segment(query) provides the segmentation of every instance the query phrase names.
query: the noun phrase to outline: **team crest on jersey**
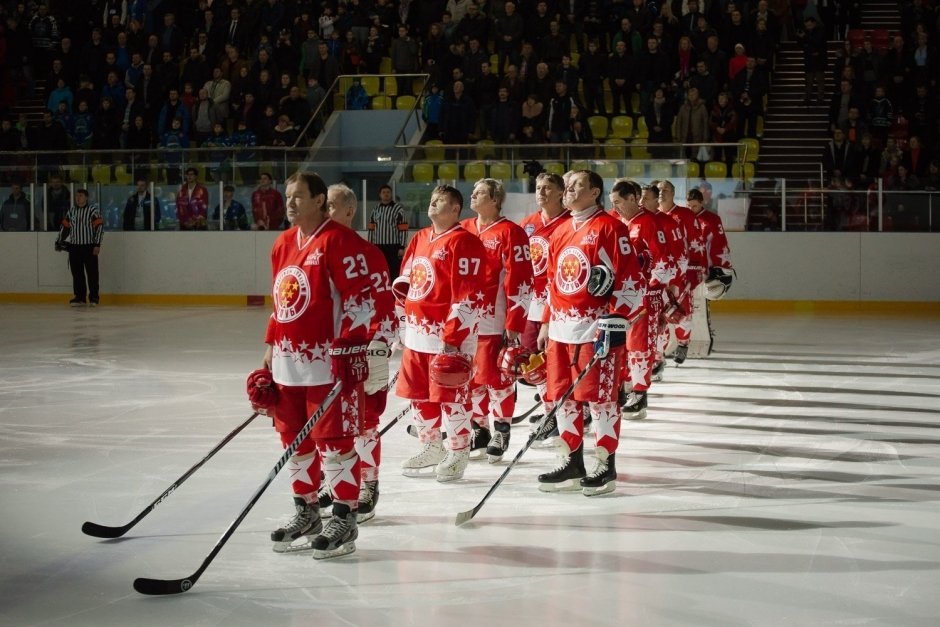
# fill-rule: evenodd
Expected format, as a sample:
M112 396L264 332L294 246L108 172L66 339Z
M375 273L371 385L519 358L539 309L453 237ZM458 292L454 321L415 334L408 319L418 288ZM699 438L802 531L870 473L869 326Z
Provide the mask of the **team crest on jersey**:
M529 242L530 256L533 267L534 276L540 276L544 275L547 268L548 256L548 242L543 236L536 236L530 238Z
M495 250L499 248L500 243L498 239L494 238L489 238L491 239L482 240L484 247L489 250Z
M275 305L275 314L278 322L290 322L300 317L310 304L311 292L307 275L298 266L287 266L278 273L274 281L273 294Z
M320 264L320 260L323 254L319 249L317 249L308 255L305 260L303 264L304 267Z
M580 243L582 245L595 245L597 241L598 237L598 233L595 231L591 231L584 236Z
M410 275L410 287L407 298L413 301L417 301L422 299L429 294L434 285L434 271L431 263L426 257L418 257L413 260Z
M525 225L524 229L527 235L531 237L531 236L534 232L536 228L535 224L529 224Z
M571 246L564 249L559 256L556 271L556 283L560 291L565 294L574 294L587 284L590 272L590 264L588 258L580 248Z
M431 253L431 257L436 260L441 261L445 261L448 253L448 250L444 248L440 248Z

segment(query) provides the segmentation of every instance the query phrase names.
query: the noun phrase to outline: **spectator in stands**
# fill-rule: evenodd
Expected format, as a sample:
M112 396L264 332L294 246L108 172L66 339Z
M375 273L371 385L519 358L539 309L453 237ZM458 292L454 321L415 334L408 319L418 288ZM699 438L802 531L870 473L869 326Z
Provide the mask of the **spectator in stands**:
M535 133L535 137L539 142L544 138L546 125L547 112L543 103L535 93L530 93L521 106L521 123L523 127L529 125L533 127Z
M717 82L710 72L705 61L700 59L696 63L696 72L688 79L689 87L695 87L699 92L701 98L707 103L713 103L717 97L718 91L718 86Z
M37 8L36 14L29 20L28 27L32 45L32 56L30 60L35 74L42 77L49 71L52 51L57 47L60 38L59 25L54 16L49 13L49 8L44 1Z
M63 100L58 103L58 105L53 116L55 121L61 125L66 131L70 128L72 115L70 114L67 101Z
M869 126L872 134L875 139L880 145L884 145L887 138L889 129L894 117L894 110L893 103L885 96L885 88L879 85L875 89L875 94L868 106L868 116Z
M94 118L88 107L88 103L84 100L80 100L75 114L71 117L68 129L68 137L71 148L77 150L86 150L91 149L94 135Z
M714 34L710 34L707 38L706 43L706 48L699 53L699 60L704 61L708 68L708 72L714 79L719 89L723 87L727 82L727 70L729 58L726 52L719 47L719 41L718 36Z
M47 85L55 85L55 88L50 91L47 103L48 110L56 111L60 102L65 102L67 106L67 112L72 113L74 106L74 96L71 88L67 85L64 77L61 76L57 78L55 83L47 83Z
M854 183L855 187L862 189L868 189L877 184L877 180L880 176L881 164L881 151L873 145L871 133L866 132L862 134L858 143L855 147L855 154L853 158L855 165L856 175Z
M235 188L231 185L225 185L223 188L223 194L221 203L217 204L212 215L212 220L218 220L220 215L224 215L224 221L223 228L226 230L249 230L250 228L246 209L242 203L234 199Z
M551 75L549 65L544 62L539 62L536 66L535 73L529 77L526 87L526 93L534 93L538 95L539 100L545 103L549 102L554 95L554 80Z
M699 96L697 89L691 87L687 93L687 100L679 109L677 116L677 141L687 144L696 144L708 142L710 137L709 128L709 113L704 103ZM685 148L686 156L691 155L697 157L689 148Z
M600 42L596 39L591 39L588 43L586 52L579 61L579 67L581 71L583 83L585 108L588 115L606 115L606 106L604 100L604 80L607 76L607 56L600 48ZM540 2L540 7L546 4L544 2Z
M253 193L251 199L251 205L253 220L253 229L260 230L279 230L283 228L286 211L282 195L274 188L271 173L261 173L258 187Z
M585 116L576 103L572 105L569 115L569 142L573 144L583 145L585 147L572 150L572 157L589 159L594 156L594 138L590 127Z
M923 180L923 189L927 191L940 191L940 161L935 159L929 163L926 177Z
M320 84L326 89L331 88L335 79L339 76L340 72L339 60L329 54L328 48L326 42L321 40L317 45L317 56L310 61L310 70L307 76L315 76Z
M210 67L204 56L200 53L196 44L189 47L189 57L182 62L180 77L180 81L184 83L188 82L195 86L203 86L211 77Z
M832 132L832 138L827 144L824 150L822 161L827 184L837 177L841 179L852 179L856 176L854 159L856 155L847 141L843 132L839 127Z
M201 146L211 134L213 127L219 120L213 102L209 99L208 90L204 88L200 88L198 95L198 99L193 108L193 139L196 143L196 145Z
M555 95L550 102L547 123L550 143L566 143L571 141L571 113L574 108L580 110L574 96L568 93L568 86L561 80L555 82Z
M868 132L868 125L862 117L859 107L853 106L849 108L848 115L845 122L839 126L843 131L847 140L854 146L861 141L862 136Z
M398 37L391 42L389 54L391 58L393 71L397 74L412 74L418 70L418 43L410 37L407 25L401 24L398 28ZM398 77L398 94L404 94L410 93L411 78Z
M62 175L58 172L53 172L49 178L49 183L46 193L46 203L47 208L46 215L46 223L45 230L50 231L58 230L64 217L71 205L71 193L68 187L64 185Z
M623 113L628 114L632 113L632 92L639 82L639 72L637 68L638 63L635 57L627 53L627 43L622 40L616 43L614 51L609 57L606 73L609 78L610 89L612 96L612 114L619 115Z
M747 45L747 50L756 60L758 67L769 73L773 73L777 45L779 40L770 32L766 21L762 19L758 19Z
M916 46L912 52L911 57L911 76L915 84L920 83L926 83L935 84L940 73L940 60L936 48L929 43L928 35L925 31L916 33Z
M639 56L637 79L637 88L640 92L640 98L641 108L650 102L654 91L657 87L670 84L674 73L671 66L671 61L667 53L660 49L658 39L651 35L647 40L647 50Z
M769 93L769 81L764 70L758 66L754 57L748 57L745 69L739 73L731 83L731 90L734 97L739 119L738 131L741 135L752 138L757 138L757 119L765 113L763 108L764 98Z
M347 90L345 96L346 110L364 110L369 108L370 100L368 95L361 83L361 79L355 77Z
M901 101L908 93L912 80L911 58L904 45L904 37L897 35L893 38L891 47L884 56L885 73L888 87L884 94L892 100Z
M292 85L287 96L281 99L279 110L280 113L286 115L298 126L306 125L311 115L312 111L308 102L302 95L299 87Z
M518 70L515 65L511 65L506 68L506 72L501 81L501 86L505 86L509 91L510 99L517 102L521 102L526 99L529 93L533 93L527 90L526 82L521 79L518 74Z
M160 200L151 196L149 183L145 177L137 177L135 190L131 193L126 202L123 212L123 231L152 231L152 225L158 224L161 216Z
M916 135L912 135L909 140L907 149L902 152L902 158L901 163L911 175L921 179L927 173L928 155L921 143L920 137Z
M451 97L445 98L441 111L441 138L445 144L468 144L476 122L476 106L464 93L464 84L460 80L453 84Z
M505 66L508 58L510 63L517 64L522 40L524 33L524 21L522 15L516 11L515 2L509 1L504 4L504 15L495 17L493 22L494 44L495 50L498 56L498 65L497 69L502 75L502 70Z
M298 129L292 120L285 114L280 114L277 118L277 122L272 131L270 145L274 146L290 148L296 144L298 137Z
M369 74L375 74L379 73L382 59L388 51L388 45L382 36L378 26L373 25L369 27L368 36L364 45L363 57L365 72ZM305 76L309 74L305 71Z
M181 116L174 116L171 121L170 128L160 136L159 147L163 149L162 157L166 165L166 177L169 184L179 184L182 179L180 169L183 157L183 150L189 147L189 140L188 133L183 130Z
M491 67L489 61L483 61L480 65L480 76L476 79L474 93L472 98L478 108L480 119L480 138L486 138L491 135L491 123L498 96L500 85L499 79Z
M491 138L498 144L505 144L515 142L520 122L520 108L519 104L509 100L509 90L505 87L499 87L497 94L497 100L492 109L492 116L489 125Z
M854 59L856 74L859 80L862 96L866 101L871 99L874 95L875 87L885 74L885 65L883 56L874 48L870 37L864 37L862 49L857 54Z
M912 173L902 162L897 167L895 174L889 177L884 188L894 191L911 191L921 189L921 185L918 177Z
M838 90L831 100L829 112L829 122L830 132L838 127L843 127L848 119L849 111L852 107L861 109L863 104L853 91L851 81L841 79Z
M727 73L729 81L733 81L737 74L746 67L748 57L745 51L745 46L741 42L734 45L734 54L729 61Z
M182 132L188 135L191 120L189 112L180 99L180 94L178 89L173 88L168 91L168 96L159 113L157 125L157 132L161 136L170 129L170 122L174 119L180 119Z
M32 127L27 130L27 148L32 151L41 151L52 154L66 150L68 147L68 141L65 129L58 123L53 120L53 111L44 110L42 122L37 127Z
M559 21L552 20L549 24L549 33L542 38L539 46L540 58L552 67L559 65L563 54L570 51L570 38L561 32Z
M203 84L203 88L207 90L209 100L213 103L216 117L220 120L225 120L229 117L230 111L229 107L232 89L232 83L225 78L220 67L214 67L212 70L212 78Z
M712 134L711 142L726 144L725 146L717 147L714 152L713 159L725 162L729 172L736 154L736 144L738 137L738 114L731 100L731 95L727 92L721 92L711 110L709 120L709 124Z
M124 147L129 150L150 150L153 146L152 125L147 122L146 118L142 115L139 115L134 118L132 126L128 129ZM135 153L137 161L143 157L142 153Z
M23 193L21 183L15 181L11 186L11 194L3 203L0 207L0 231L26 231L30 230L29 226L30 214L30 202L28 197Z
M183 32L176 23L175 14L171 12L167 12L164 16L163 27L159 33L161 46L164 51L168 51L176 58L182 51L185 38Z
M98 109L93 116L93 147L97 150L108 150L120 148L121 119L120 113L115 107L112 97L104 96L101 101Z
M808 106L811 102L811 97L815 87L817 95L816 104L824 103L825 76L828 60L827 44L824 33L818 25L816 18L808 15L803 22L804 27L796 31L797 40L803 49L805 79L804 102Z
M198 172L195 167L186 168L185 179L178 192L176 199L176 212L180 230L208 230L207 214L209 198L208 189L198 181Z
M466 43L471 38L476 38L481 42L485 42L489 41L490 22L484 14L480 11L478 6L475 2L471 2L467 8L467 13L458 23L456 30L457 38ZM502 71L501 67L496 69Z
M667 98L665 88L661 87L655 90L652 101L644 115L648 131L648 142L652 144L661 143L669 143L673 142L672 129L675 112L673 102ZM651 152L655 157L668 156L668 150L650 148Z

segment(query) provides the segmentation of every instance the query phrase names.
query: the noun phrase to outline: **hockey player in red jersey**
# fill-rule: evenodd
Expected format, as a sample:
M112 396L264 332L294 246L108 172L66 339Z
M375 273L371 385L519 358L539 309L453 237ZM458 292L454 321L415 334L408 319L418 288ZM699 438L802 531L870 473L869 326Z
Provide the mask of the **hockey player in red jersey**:
M707 271L705 278L706 307L704 313L710 336L708 353L711 353L714 340L710 319L708 301L722 298L729 288L733 279L733 269L730 259L730 249L721 219L716 213L706 210L704 206L704 197L700 189L690 189L687 195L688 205L695 215L704 247L704 260Z
M392 283L396 296L403 295L405 319L401 332L404 347L396 390L397 395L411 400L413 418L422 449L401 463L405 476L419 476L424 468L433 467L438 481L445 482L462 478L468 463L471 433L471 408L469 384L472 377L472 361L476 351L478 318L486 304L484 288L487 254L480 240L458 224L464 199L457 188L441 185L432 194L427 213L433 225L420 231L412 238L403 257L401 275ZM447 441L445 450L441 430L442 419L446 425Z
M364 412L355 445L361 466L361 484L358 502L357 521L361 523L374 517L379 497L379 469L381 458L381 441L378 435L379 420L386 407L389 375L388 363L392 347L398 340L398 318L395 311L395 299L391 289L386 258L378 247L363 240L375 310L370 331L372 337L368 349L369 378L365 384ZM328 189L328 207L330 219L351 228L357 205L356 194L345 184L333 184ZM324 503L322 497L320 503L322 509Z
M571 212L571 219L558 227L551 237L548 270L548 303L539 337L539 344L547 346L548 375L547 400L559 400L596 353L602 358L579 384L559 412L560 437L557 445L563 461L557 468L538 477L540 491L554 491L580 488L587 497L612 491L616 484L615 453L618 445L620 422L617 399L622 374L627 325L642 322L645 282L637 259L632 250L626 226L603 210L603 180L593 171L579 170L569 176L564 203ZM579 402L588 402L594 419L596 465L589 475L585 470L583 456L583 420L576 408ZM603 340L595 349L595 339Z
M678 299L672 303L676 314L670 317L679 321L667 323L674 329L677 341L674 358L677 364L684 363L687 354L692 325L692 292L703 279L704 265L704 248L694 214L688 207L675 204L675 187L670 181L664 180L659 182L659 210L678 224L685 243L686 265L680 264L680 271L686 276L686 284Z
M327 217L327 187L318 175L301 171L290 178L287 185L287 213L293 227L278 236L271 251L274 311L269 320L264 341L268 346L263 362L267 370L254 372L249 379L249 393L255 405L259 404L252 390L261 390L262 403L270 403L272 394L256 377L268 370L277 391L272 408L274 422L284 444L291 443L337 381L342 382L342 392L316 424L289 462L296 512L294 520L271 534L277 551L291 550L293 541L310 537L315 559L344 555L355 550L360 473L359 459L354 448L363 396L363 383L368 377L366 351L375 309L364 243L355 232ZM321 463L333 497L332 516L324 527L320 519L317 494L321 479Z
M484 281L485 304L479 321L477 347L474 363L475 371L470 387L472 404L473 440L470 451L483 448L490 464L500 461L508 448L512 416L515 408L515 378L500 369L500 355L504 346L516 346L523 331L532 295L533 271L526 232L519 226L500 214L506 195L502 182L485 177L475 183L470 199L471 210L477 215L461 222L462 227L479 238L486 252L487 260ZM493 431L491 440L488 417L493 416Z
M521 338L521 343L524 348L533 352L538 350L537 341L548 296L547 270L549 253L549 243L552 235L557 228L570 218L570 213L564 206L565 183L561 176L553 173L543 172L536 177L535 200L540 210L527 216L519 223L528 236L530 255L533 268L533 293L527 317L526 328ZM532 447L551 446L557 434L557 423L553 418L550 423L544 426ZM546 400L546 383L542 381L536 385L546 413L550 412L554 404Z
M647 210L639 203L642 193L640 184L622 178L614 184L609 196L613 212L627 225L634 253L641 258L647 285L647 290L644 300L648 324L636 324L631 326L627 341L627 377L631 390L622 406L623 418L640 419L646 416L647 392L651 384L651 376L655 355L655 346L659 330L659 321L664 302L662 293L667 287L676 283L678 272L676 261L662 226L655 213Z

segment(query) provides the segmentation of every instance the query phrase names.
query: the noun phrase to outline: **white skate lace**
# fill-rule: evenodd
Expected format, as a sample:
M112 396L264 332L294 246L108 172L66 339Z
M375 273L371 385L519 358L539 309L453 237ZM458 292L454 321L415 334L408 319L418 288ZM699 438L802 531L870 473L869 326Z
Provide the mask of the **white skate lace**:
M311 526L313 508L307 507L301 511L298 511L294 518L283 528L285 534L291 534L295 532L302 532Z
M364 481L361 486L359 495L358 500L362 503L370 503L373 501L375 489L374 482Z
M554 417L550 418L538 432L536 436L536 440L543 440L549 436L556 427L556 422Z
M497 431L492 440L492 446L500 450L505 450L508 446L507 438L507 434L502 433L504 432Z
M323 529L322 535L327 538L331 545L333 544L338 540L342 539L349 531L349 525L346 518L339 518L334 516L324 530Z
M603 461L598 460L596 465L588 477L589 479L598 477L603 475L607 471L608 467L607 463Z

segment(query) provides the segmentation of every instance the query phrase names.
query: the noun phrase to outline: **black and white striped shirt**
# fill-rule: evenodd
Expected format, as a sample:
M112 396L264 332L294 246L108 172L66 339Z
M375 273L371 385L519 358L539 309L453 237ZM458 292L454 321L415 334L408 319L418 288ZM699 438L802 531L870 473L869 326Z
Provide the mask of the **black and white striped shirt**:
M379 204L372 211L369 224L369 242L378 245L395 245L404 248L408 228L408 225L404 218L404 208L400 203L395 202L387 204Z
M74 245L89 245L100 246L103 232L103 220L97 204L91 203L83 207L74 206L69 209L63 222L60 231L59 239Z

